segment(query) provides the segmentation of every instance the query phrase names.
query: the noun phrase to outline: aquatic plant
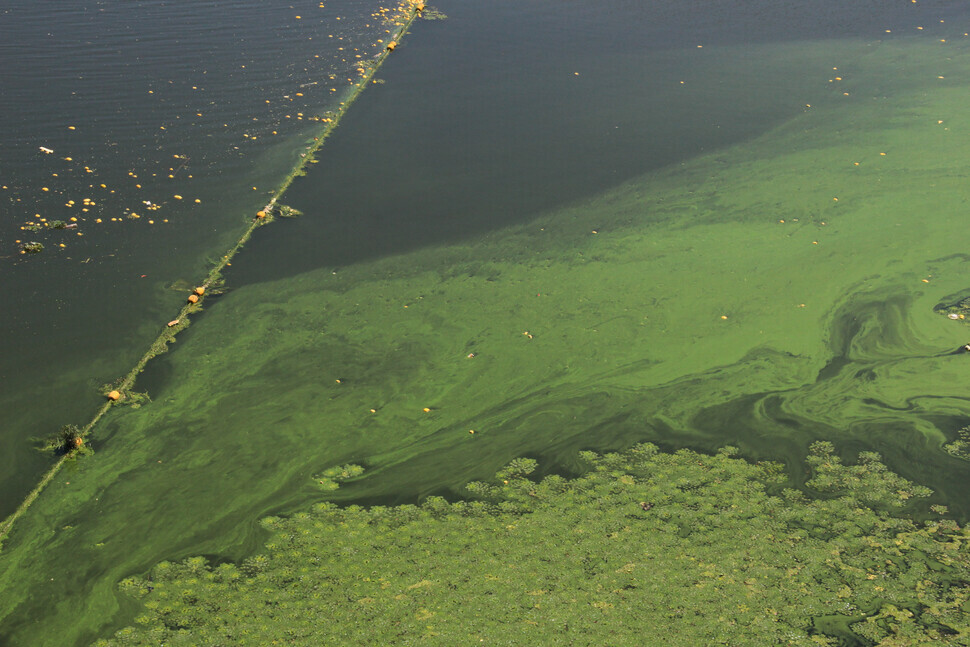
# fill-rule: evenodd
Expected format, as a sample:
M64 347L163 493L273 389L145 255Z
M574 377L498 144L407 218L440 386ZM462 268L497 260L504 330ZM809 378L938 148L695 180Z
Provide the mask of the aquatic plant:
M949 442L943 445L943 449L950 454L957 457L965 459L970 459L970 426L966 426L956 431L956 438Z
M425 20L434 21L447 19L446 15L437 9L429 7L422 10L421 17Z
M941 303L936 305L933 310L937 313L953 319L965 320L970 313L970 297L964 297L952 303Z
M85 443L80 429L75 425L64 425L59 432L43 440L39 448L41 451L54 453L62 455L71 455L81 453L90 453L90 448Z
M42 252L44 248L44 246L41 242L32 241L20 244L20 249L21 253L26 253L30 254Z
M263 554L213 568L202 558L157 565L149 576L124 579L120 588L145 604L136 624L97 645L214 644L403 644L418 640L435 644L525 644L708 645L965 644L970 634L970 533L939 515L920 525L903 512L929 492L888 471L875 454L864 455L856 465L843 465L829 443L815 443L808 462L813 474L807 492L787 490L771 495L784 481L780 465L746 463L730 447L712 456L683 450L669 455L646 443L623 453L582 453L591 471L573 480L554 475L539 481L529 479L536 461L520 458L498 473L494 483L468 486L486 499L454 502L431 496L421 505L345 507L325 502L289 518L269 517L262 524L272 535ZM355 467L341 466L323 472L332 477L356 473Z
M335 490L339 487L339 483L359 476L364 473L364 467L353 464L347 464L340 466L335 466L327 469L319 475L312 477L321 489L328 490Z
M280 217L289 218L297 217L303 215L302 211L299 210L288 205L278 204L278 214Z

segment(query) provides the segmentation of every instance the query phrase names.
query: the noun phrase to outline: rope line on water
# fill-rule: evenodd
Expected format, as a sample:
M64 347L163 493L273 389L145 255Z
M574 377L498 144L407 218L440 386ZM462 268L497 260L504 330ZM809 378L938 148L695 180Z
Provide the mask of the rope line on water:
M113 405L128 397L138 376L152 358L167 351L169 343L175 341L176 336L189 325L189 315L201 310L207 289L221 284L223 270L251 237L257 228L273 221L274 215L287 209L278 200L299 176L304 174L308 165L314 162L314 156L337 126L346 112L371 81L389 54L394 51L415 20L425 9L424 0L404 0L399 6L402 14L395 18L403 21L393 34L392 39L373 62L363 67L364 73L326 126L306 149L293 169L274 191L271 199L257 214L232 248L225 253L204 278L194 294L180 310L178 316L163 328L148 350L125 376L119 381L111 392L103 394L107 399L78 434L82 441L89 436L94 428ZM63 455L52 465L18 507L0 526L0 546L9 535L15 523L29 508L68 460L74 458L74 451Z

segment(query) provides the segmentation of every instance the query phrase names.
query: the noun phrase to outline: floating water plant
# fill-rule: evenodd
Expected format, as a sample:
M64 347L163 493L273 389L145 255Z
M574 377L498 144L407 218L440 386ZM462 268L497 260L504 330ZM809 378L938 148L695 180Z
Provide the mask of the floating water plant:
M279 204L278 207L279 215L280 217L289 218L297 217L303 215L302 211L301 211L288 205Z
M339 488L339 483L359 476L365 471L363 467L353 464L346 464L348 465L336 466L327 469L320 475L313 477L319 487L325 490L335 490Z
M970 297L965 297L951 304L941 303L934 307L934 312L946 316L951 319L958 320L965 320L970 314Z
M492 483L469 488L482 498L451 503L436 495L418 505L341 507L324 502L286 518L268 517L261 523L272 535L263 552L236 564L210 565L204 557L157 564L149 576L122 580L120 590L139 599L143 606L136 624L95 645L219 644L229 635L238 646L290 641L294 644L500 644L743 645L964 645L970 603L970 553L967 530L944 518L945 506L930 506L926 522L917 522L903 512L931 493L888 470L874 454L861 454L857 465L844 465L829 442L811 446L809 492L783 490L782 465L741 461L729 447L712 456L684 450L669 455L646 443L619 454L581 453L590 470L576 478L531 478L536 462L520 458L498 473ZM330 485L352 465L325 470Z
M23 243L20 246L21 253L32 254L41 252L44 248L44 244L34 241Z
M90 451L90 449L86 446L80 430L76 425L66 425L56 434L51 436L43 441L39 449L46 452L51 452L62 455L73 454L83 451Z
M427 8L421 13L421 17L425 20L443 20L447 18L445 14L438 10L434 8Z
M970 425L957 430L955 439L943 445L943 449L948 453L959 458L970 460Z

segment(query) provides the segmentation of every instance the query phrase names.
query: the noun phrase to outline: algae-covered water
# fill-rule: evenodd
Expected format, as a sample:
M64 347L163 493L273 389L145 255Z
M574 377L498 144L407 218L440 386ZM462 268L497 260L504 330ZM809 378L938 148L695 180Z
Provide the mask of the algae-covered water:
M229 269L227 294L210 299L170 353L154 361L137 385L153 398L147 406L113 409L90 437L95 453L66 467L17 525L0 553L0 638L12 645L83 644L132 619L134 604L116 593L115 582L158 561L196 554L237 560L260 546L259 516L287 512L326 495L347 501L407 501L487 476L514 456L539 456L549 468L569 470L577 450L620 448L641 440L704 449L736 444L747 457L796 463L812 440L830 439L846 454L874 448L901 474L931 487L959 518L967 518L967 464L940 449L970 417L966 388L970 357L953 351L970 340L966 324L934 314L933 306L970 294L967 242L970 41L967 11L949 3L865 3L852 11L825 1L807 7L647 6L642 4L440 3L448 20L419 22L328 142L317 163L285 196L306 215L263 228ZM321 491L313 475L347 461L365 465L365 476L334 493Z
M184 298L187 289L236 240L254 212L264 204L359 79L358 66L383 50L387 14L378 0L341 0L337 3L199 2L146 0L51 3L11 0L0 7L0 56L4 62L0 114L0 290L5 314L0 337L0 516L6 516L33 485L48 459L36 453L28 439L89 419L99 403L93 396L98 386L127 372ZM21 254L20 244L35 241L45 245L40 254Z

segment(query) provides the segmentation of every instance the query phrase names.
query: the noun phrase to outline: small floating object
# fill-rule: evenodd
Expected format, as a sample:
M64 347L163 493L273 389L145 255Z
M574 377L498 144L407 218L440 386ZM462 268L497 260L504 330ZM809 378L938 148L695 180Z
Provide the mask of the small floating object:
M195 287L194 292L195 294L201 296L205 293L205 286Z
M421 2L415 6L416 11L421 12L425 9L425 3Z
M256 213L256 218L259 219L264 219L266 216L266 212L261 210Z
M391 41L387 44L386 48L388 51L392 51L396 48L397 44L396 41Z
M119 400L121 398L121 394L118 390L113 390L108 393L106 397L110 400L115 401Z
M168 327L173 327L179 324L181 320L177 319L169 322L167 324Z
M947 315L949 319L954 320L958 320L960 319L960 315L956 313L951 313Z
M191 294L187 299L189 303L197 303L199 300L199 296L195 294Z
M39 150L42 152L46 154L51 154L55 151L54 150L40 145Z

